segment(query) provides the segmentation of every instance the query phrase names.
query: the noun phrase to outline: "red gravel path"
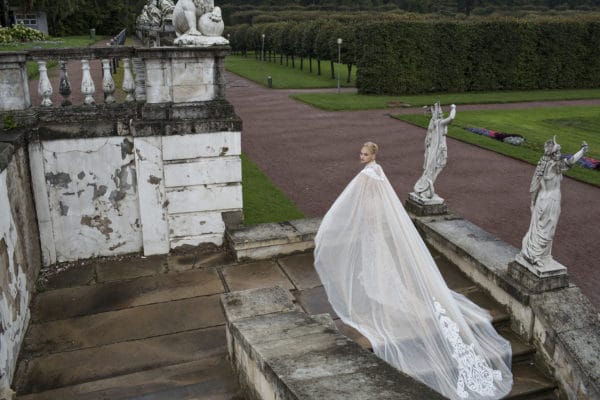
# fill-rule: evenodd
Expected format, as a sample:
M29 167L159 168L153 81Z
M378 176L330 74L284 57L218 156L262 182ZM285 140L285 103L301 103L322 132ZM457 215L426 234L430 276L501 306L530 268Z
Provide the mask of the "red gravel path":
M404 200L422 171L424 129L390 118L390 114L420 112L414 109L328 112L288 99L293 90L270 90L232 74L228 74L227 97L243 120L242 149L307 216L322 216L352 177L359 171L358 154L360 145L369 139L380 145L379 161L400 197ZM529 224L529 185L535 166L448 138L449 163L436 181L436 192L445 198L451 210L518 248ZM565 177L562 185L563 209L553 248L553 256L568 268L571 280L600 308L600 273L596 246L600 236L600 189ZM461 110L530 108L541 106L600 104L600 100L545 102L493 105L457 106L458 118Z

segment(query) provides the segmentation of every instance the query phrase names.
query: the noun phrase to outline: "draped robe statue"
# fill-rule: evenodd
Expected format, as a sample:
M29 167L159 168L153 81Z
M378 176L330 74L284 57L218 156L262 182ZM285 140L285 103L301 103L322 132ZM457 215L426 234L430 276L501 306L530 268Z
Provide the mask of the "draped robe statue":
M579 151L567 159L561 157L561 147L556 141L556 137L546 142L544 146L544 154L538 163L530 186L531 200L531 217L529 229L522 241L522 248L516 260L523 264L523 260L538 269L542 269L550 264L553 260L551 254L553 239L561 210L561 196L560 185L564 171L570 169L588 150L587 142L583 142Z
M454 120L456 113L456 106L452 103L449 118L444 119L442 110L440 104L436 103L431 109L432 116L427 131L425 146L425 151L423 169L423 174L414 186L414 194L413 198L423 204L441 204L444 200L435 193L434 184L437 177L446 164L447 158L447 147L446 142L447 126Z

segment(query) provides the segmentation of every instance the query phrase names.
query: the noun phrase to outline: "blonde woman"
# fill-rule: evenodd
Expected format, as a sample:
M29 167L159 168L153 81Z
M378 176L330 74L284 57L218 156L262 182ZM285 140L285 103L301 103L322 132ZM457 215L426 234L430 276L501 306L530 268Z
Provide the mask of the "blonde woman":
M375 354L400 370L423 382L451 399L499 399L508 394L512 388L511 357L511 345L494 330L489 313L461 295L450 290L445 283L433 259L376 159L379 147L370 141L361 146L360 160L364 167L339 196L323 219L315 240L315 267L322 281L331 304L342 320L362 333L371 342Z

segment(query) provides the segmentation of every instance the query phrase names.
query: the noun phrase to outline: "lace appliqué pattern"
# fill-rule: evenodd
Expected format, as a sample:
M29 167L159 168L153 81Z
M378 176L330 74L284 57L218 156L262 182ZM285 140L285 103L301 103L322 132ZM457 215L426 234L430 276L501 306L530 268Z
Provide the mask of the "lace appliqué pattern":
M453 349L452 357L458 362L459 375L456 387L456 392L460 397L465 399L469 397L467 390L470 390L484 396L492 396L496 393L495 381L502 381L502 375L500 371L492 369L488 366L483 358L475 353L473 344L469 345L464 343L459 333L458 325L446 315L446 311L434 297L435 314L440 324L443 335L449 342Z

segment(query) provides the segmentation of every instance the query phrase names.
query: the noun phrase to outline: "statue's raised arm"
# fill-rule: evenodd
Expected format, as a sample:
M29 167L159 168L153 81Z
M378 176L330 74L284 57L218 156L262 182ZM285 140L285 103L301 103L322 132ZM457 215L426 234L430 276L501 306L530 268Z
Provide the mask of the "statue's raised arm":
M449 116L445 119L444 119L439 123L445 126L449 125L455 118L456 114L456 105L454 104L451 105L451 110Z
M571 167L579 161L587 152L589 148L587 142L583 141L581 145L580 150L570 157L565 160L564 162L567 169Z

